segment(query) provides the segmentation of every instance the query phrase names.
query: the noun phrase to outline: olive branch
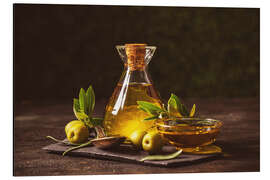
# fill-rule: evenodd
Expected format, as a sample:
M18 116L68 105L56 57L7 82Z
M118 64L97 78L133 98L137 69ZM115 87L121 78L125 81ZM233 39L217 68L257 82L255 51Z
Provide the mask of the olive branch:
M186 107L175 94L172 93L167 103L167 109L164 104L163 107L160 107L152 103L144 101L137 101L138 107L141 110L149 114L151 116L150 117L143 119L146 121L151 120L155 120L161 118L166 118L193 117L196 115L196 107L195 103L189 112Z
M91 85L90 85L86 92L85 91L82 87L80 90L79 97L79 99L74 98L73 101L73 110L75 115L77 119L82 121L87 126L90 128L92 128L96 126L101 126L104 118L92 117L94 109L95 103L95 94L93 89Z

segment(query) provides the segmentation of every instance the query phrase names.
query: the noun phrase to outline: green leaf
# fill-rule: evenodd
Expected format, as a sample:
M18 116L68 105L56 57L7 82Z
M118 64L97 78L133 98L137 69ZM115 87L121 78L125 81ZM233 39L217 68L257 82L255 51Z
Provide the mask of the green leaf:
M141 159L140 161L153 160L167 160L172 159L177 157L182 153L182 149L179 150L171 154L165 155L154 155L146 156L146 157Z
M176 104L177 107L179 107L181 103L180 99L175 95L176 94L171 93L171 97L170 98L174 100Z
M154 116L144 119L144 121L154 120L159 118L158 114L157 116Z
M88 119L88 115L81 111L82 112L76 112L76 116L78 116L78 119L84 121L86 119Z
M147 113L151 113L147 111L147 110L140 106L138 106L138 110L139 109Z
M150 115L157 115L160 113L156 111L151 111L151 110L146 108L142 106L138 106L138 110L139 109L149 114Z
M80 107L79 100L75 98L73 100L73 106L78 113L80 109Z
M196 107L196 105L194 103L193 106L190 112L189 116L192 117L195 115Z
M85 97L85 102L86 108L85 106L86 112L86 114L89 115L91 114L90 108L89 107L91 103L90 90L89 88L88 88L85 94L86 98Z
M75 115L78 120L79 118L77 114L79 111L80 113L80 107L79 100L75 98L73 100L73 110Z
M172 114L177 114L177 111L180 115L181 116L185 116L185 115L182 109L182 105L180 100L175 94L171 93L171 96L168 102L168 111Z
M171 94L171 96L169 100L168 101L168 107L167 108L170 113L172 110L177 110L178 108L176 101L173 97L173 94Z
M86 108L86 98L85 91L82 87L80 90L79 97L80 110L84 112L85 113L87 113Z
M95 96L94 91L91 85L90 86L87 91L88 91L88 95L90 100L88 109L89 111L89 113L91 116L94 110L95 102Z
M165 111L156 105L155 104L144 101L137 101L137 104L140 106L137 108L142 109L144 110L142 111L145 111L149 113L151 115L159 115L161 111L162 112L163 112Z
M94 109L95 103L95 95L92 87L91 84L87 90L86 95L86 96L88 104L87 109L89 117L90 115L91 117Z
M171 105L169 106L173 106L174 109L176 106L178 111L181 115L182 116L186 117L189 116L189 111L188 113L187 109L184 104L182 104L180 100L177 96L172 93L170 98L169 101L170 101L171 98L171 101L173 102L169 102L168 101L168 105L170 103Z
M189 115L189 113L185 105L183 104L181 104L181 106L182 112L185 117L188 117Z
M90 127L91 128L94 126L89 118L89 116L86 117L88 118L85 118L82 120L86 126Z
M94 117L90 119L94 127L95 126L102 126L103 124L103 120L105 119L97 117Z
M179 111L178 108L179 110L178 106L179 102L177 101L177 97L176 99L174 94L171 94L171 96L169 100L168 99L168 103L167 108L170 115L174 116L178 116L182 117L182 116Z

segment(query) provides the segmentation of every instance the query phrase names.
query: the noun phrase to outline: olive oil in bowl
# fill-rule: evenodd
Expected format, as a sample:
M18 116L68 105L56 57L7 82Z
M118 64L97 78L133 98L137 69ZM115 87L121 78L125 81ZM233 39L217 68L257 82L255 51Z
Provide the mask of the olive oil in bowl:
M218 134L222 125L221 121L217 120L210 119L190 118L178 118L175 119L158 120L156 124L158 131L166 141L175 146L179 149L183 149L184 152L194 153L201 154L205 154L214 153L222 150L218 147L211 144L215 141Z

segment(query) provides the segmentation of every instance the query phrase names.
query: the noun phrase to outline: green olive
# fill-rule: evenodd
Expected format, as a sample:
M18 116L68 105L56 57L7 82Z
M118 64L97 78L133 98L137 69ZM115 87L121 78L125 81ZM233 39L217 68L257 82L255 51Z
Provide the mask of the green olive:
M137 130L133 132L132 132L129 138L129 139L133 144L134 145L139 149L143 148L142 147L142 142L144 135L145 137L146 132L141 130Z
M151 154L157 153L157 152L161 151L163 145L163 141L160 135L157 131L152 131L148 133L144 136L142 143L142 145L143 149Z

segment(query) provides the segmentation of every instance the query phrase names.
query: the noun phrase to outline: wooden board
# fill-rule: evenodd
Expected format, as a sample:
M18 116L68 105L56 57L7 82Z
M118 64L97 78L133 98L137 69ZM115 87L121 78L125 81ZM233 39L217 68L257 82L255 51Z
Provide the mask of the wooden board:
M196 163L201 162L204 160L208 160L217 158L219 154L202 155L198 155L182 154L177 158L169 160L157 161L146 161L142 162L139 160L148 155L149 154L143 151L138 151L133 148L129 145L124 145L124 144L119 147L112 150L105 150L99 149L93 146L86 147L72 151L66 154L67 157L67 155L74 156L82 156L86 157L103 159L120 161L125 162L129 162L138 163L146 165L162 166L167 167L177 166L184 165L192 163ZM59 143L55 143L44 147L43 150L45 150L49 152L61 154L70 147ZM166 146L162 149L164 153L171 153L175 151L175 148L171 146Z

